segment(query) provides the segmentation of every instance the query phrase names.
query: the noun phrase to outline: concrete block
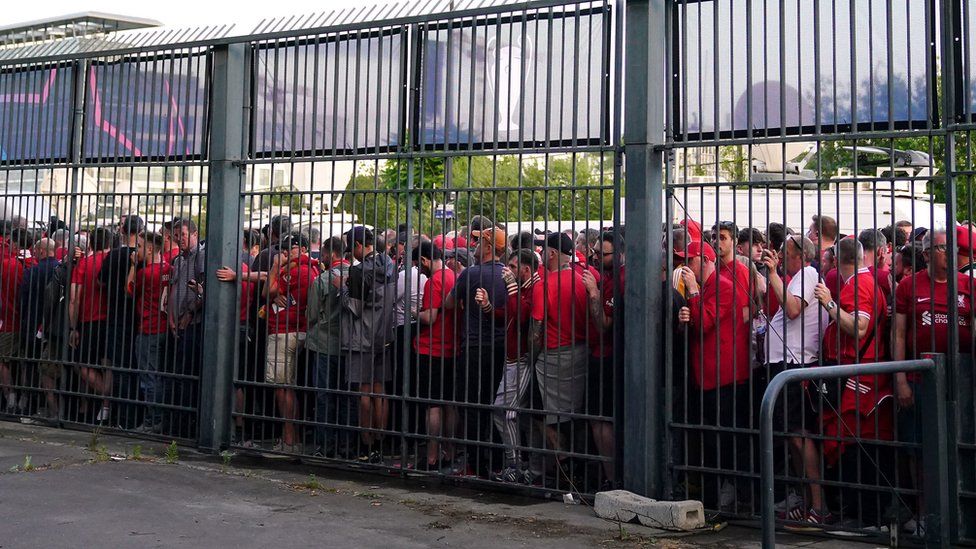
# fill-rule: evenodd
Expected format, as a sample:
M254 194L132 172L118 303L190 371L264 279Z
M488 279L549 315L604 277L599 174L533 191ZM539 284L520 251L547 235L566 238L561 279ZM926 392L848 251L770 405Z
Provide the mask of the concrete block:
M689 531L704 527L705 523L704 509L700 501L658 501L637 495L625 490L616 490L596 493L594 508L597 515L602 518L624 522L630 522L636 519L645 526L661 529Z
M705 516L702 503L698 501L686 500L684 501L655 501L641 507L636 513L638 519L644 526L663 529L689 531L705 527Z
M654 502L654 500L640 496L625 490L615 490L596 493L594 507L595 514L600 517L605 519L626 522L630 522L637 518L637 514L636 510L650 502Z

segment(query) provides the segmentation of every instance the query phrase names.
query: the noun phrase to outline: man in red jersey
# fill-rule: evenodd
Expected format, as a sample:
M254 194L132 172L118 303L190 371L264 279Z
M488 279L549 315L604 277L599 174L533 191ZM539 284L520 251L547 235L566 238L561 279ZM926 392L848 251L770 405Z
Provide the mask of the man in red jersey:
M561 449L559 427L572 419L561 414L580 412L584 401L588 348L586 344L588 333L587 317L588 299L581 275L571 264L575 251L573 240L564 233L553 233L546 238L544 252L547 270L541 282L533 288L531 342L534 350L540 350L535 366L536 375L545 411L546 434L552 449Z
M875 275L863 264L864 256L862 244L856 239L844 239L838 245L837 259L841 285L839 302L835 302L825 283L819 283L815 291L816 297L831 319L824 335L825 359L842 364L854 364L880 361L886 359L882 337L885 327L886 298L877 287ZM833 465L843 456L842 475L848 481L875 478L880 470L886 475L890 468L890 463L886 456L878 459L858 459L858 451L846 452L855 437L862 441L857 447L863 446L865 440L891 440L893 436L893 425L891 409L891 376L862 375L849 377L840 392L840 403L824 403L823 431L829 437L823 444L827 463ZM886 497L863 499L862 516L868 526L881 524Z
M617 298L622 298L625 278L623 246L623 237L611 230L602 233L592 256L591 265L598 266L601 274L599 279L588 272L583 273L582 278L588 292L592 332L590 344L591 352L587 384L587 412L594 416L614 418L614 332L624 327L614 325L614 309L623 306ZM607 459L603 463L604 489L612 489L616 479L613 456L615 448L613 422L605 420L592 420L590 423L595 445L600 455ZM614 256L619 257L619 272L614 270Z
M28 266L20 255L24 247L29 247L28 235L20 229L15 229L3 235L4 240L0 249L0 386L3 390L6 403L5 410L8 414L26 413L27 401L24 394L19 400L14 388L12 363L21 350L23 337L21 333L18 297L19 288Z
M456 409L449 405L441 405L440 401L454 401L454 382L455 360L458 350L456 328L456 315L443 309L444 299L453 289L457 274L444 266L442 251L429 242L423 241L412 251L412 258L427 278L423 288L421 309L417 315L420 327L413 344L416 368L412 383L414 396L432 401L427 407L427 429L428 439L426 460L418 464L424 470L439 470L442 457L448 464L455 458L453 443L443 443L443 456L438 438L444 436L453 438L457 421Z
M311 283L319 275L318 262L308 257L309 241L298 232L281 239L280 255L271 271L267 292L269 303L267 311L268 327L267 352L267 363L265 373L265 383L280 385L275 390L275 401L284 420L281 443L275 446L275 451L299 454L302 450L294 420L298 412L295 392L293 387L297 382L297 365L300 354L304 349L307 326L306 305Z
M80 368L80 375L91 391L102 396L101 408L95 418L95 422L106 422L109 417L109 398L112 390L112 371L104 368L108 363L107 348L107 332L108 306L106 290L98 281L102 264L112 246L114 236L112 228L100 227L94 230L89 243L92 254L80 259L71 274L69 317L69 346L74 350L75 360L85 365Z
M150 433L160 433L162 425L162 411L158 406L163 402L164 390L158 375L161 370L167 337L167 318L162 306L163 294L168 290L171 265L163 259L164 239L160 233L143 233L138 234L136 251L130 255L130 265L126 286L127 293L134 299L138 331L135 340L135 357L139 371L139 384L143 399L148 403L142 424L137 430Z
M716 265L716 254L711 247L700 242L691 242L687 249L687 265L681 270L686 289L688 305L679 311L679 321L689 325L690 366L695 384L700 391L690 399L690 421L731 428L748 427L749 419L748 381L750 371L749 352L750 324L740 313L732 276L721 276ZM737 440L736 435L726 432L719 432L704 438L704 467L749 470L749 440ZM737 489L730 479L710 476L705 479L704 496L709 505L715 505L715 493L719 492L718 505L722 510L734 510ZM721 233L727 233L731 249L731 232L722 228ZM717 480L723 480L719 490Z
M958 347L960 353L969 353L972 340L973 311L970 278L964 274L957 272L957 295L951 299L948 290L948 261L947 236L945 230L928 231L922 241L923 256L929 267L901 281L897 286L893 336L893 360L917 359L924 353L949 353L950 308L956 305L958 312ZM899 373L895 376L895 392L899 408L897 419L899 441L916 444L922 443L919 399L920 375L916 373ZM924 535L924 501L920 490L918 498L918 511L911 534ZM913 484L917 489L921 488L922 472L916 455L913 451L911 457Z
M483 310L506 318L506 358L504 374L498 386L494 402L493 421L505 448L505 464L502 470L493 473L494 480L517 484L530 484L542 472L540 466L533 470L534 458L527 467L523 454L518 448L523 445L522 441L519 410L525 408L528 403L528 392L531 385L535 355L531 355L528 339L533 289L540 281L538 256L532 248L520 248L509 256L507 270L502 273L508 291L508 295L505 307L496 309L490 301L487 290L481 289L476 293L476 300Z

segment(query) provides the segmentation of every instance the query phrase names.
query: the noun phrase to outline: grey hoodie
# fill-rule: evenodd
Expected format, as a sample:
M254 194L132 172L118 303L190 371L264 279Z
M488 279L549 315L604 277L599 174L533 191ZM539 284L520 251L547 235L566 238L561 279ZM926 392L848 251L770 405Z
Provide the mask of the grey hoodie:
M394 310L397 278L395 266L391 258L385 254L373 252L363 258L362 262L349 268L349 277L340 290L340 298L344 313L341 320L342 342L349 350L361 352L378 351L382 349L393 340L394 328Z

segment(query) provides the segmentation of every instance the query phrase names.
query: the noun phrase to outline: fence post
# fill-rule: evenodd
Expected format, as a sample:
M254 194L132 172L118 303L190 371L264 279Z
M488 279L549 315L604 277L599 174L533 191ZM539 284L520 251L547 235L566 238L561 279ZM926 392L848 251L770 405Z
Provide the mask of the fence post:
M624 136L627 240L632 243L627 249L628 271L632 273L625 288L624 317L627 334L624 359L623 426L623 479L624 488L651 497L660 497L665 463L665 448L662 382L664 368L658 359L663 356L663 288L661 275L662 257L662 205L664 177L663 152L657 145L663 145L665 133L665 98L667 42L667 0L628 0L626 4L624 106L626 117Z
M945 395L946 391L946 364L945 355L928 353L922 356L932 360L935 367L923 374L923 381L920 395L922 424L922 441L924 481L923 492L925 497L926 513L925 521L926 527L925 542L927 547L949 547L952 528L949 497L948 442L949 443Z
M244 157L247 114L247 45L243 43L215 46L212 58L213 65L209 175L207 210L205 306L204 313L204 340L201 377L201 397L199 415L199 447L215 453L227 445L230 431L230 413L233 397L233 374L236 370L239 315L238 304L240 285L220 282L216 279L216 270L224 265L239 269L239 244L242 210L241 188L245 169L240 162Z

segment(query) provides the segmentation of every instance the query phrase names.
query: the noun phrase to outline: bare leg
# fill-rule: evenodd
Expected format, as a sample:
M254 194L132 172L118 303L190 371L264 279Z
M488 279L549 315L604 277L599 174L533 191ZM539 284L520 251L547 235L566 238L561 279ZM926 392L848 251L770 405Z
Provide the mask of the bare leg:
M803 454L806 477L809 480L820 480L819 455L815 442L809 439L803 439ZM818 511L825 510L822 487L819 483L811 483L809 486L811 506Z
M11 373L11 370L8 364L4 363L0 363L0 389L1 387L8 402L14 398L14 392Z
M372 406L373 400L369 394L371 389L372 385L367 383L360 384L359 413L360 428L364 429L360 434L363 443L368 446L372 446L374 439L374 433L367 431L373 427L373 416Z
M296 443L298 438L296 426L294 422L287 420L293 420L296 416L296 400L294 391L290 389L282 389L275 389L275 398L281 414L284 419L282 438L284 444L292 445Z
M456 434L458 419L458 413L456 408L452 406L445 406L443 409L443 429L444 435L448 438L453 438ZM449 460L453 460L455 456L455 446L453 442L446 442L442 443L445 458Z
M389 407L387 399L380 396L373 396L372 409L374 414L373 423L373 427L377 429L384 429L387 427L388 409ZM381 395L385 393L384 383L374 383L372 388L374 395ZM382 435L377 434L373 438L382 438Z
M427 463L432 465L437 463L439 456L439 442L436 437L442 436L442 408L433 406L428 409L427 416L427 432L429 437L427 448Z
M611 460L603 462L603 469L606 479L611 482L615 482L615 464L613 460L614 454L614 440L613 423L602 421L593 421L590 422L595 444L600 455Z

